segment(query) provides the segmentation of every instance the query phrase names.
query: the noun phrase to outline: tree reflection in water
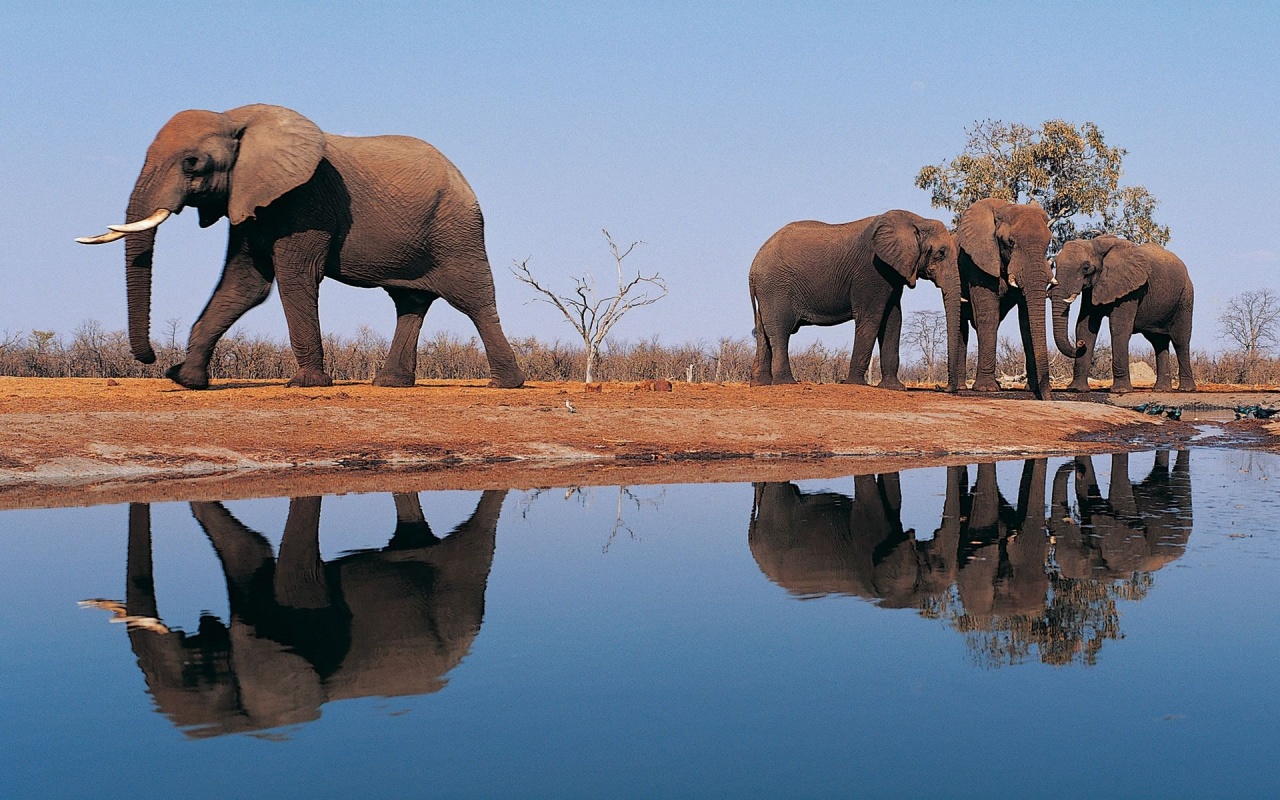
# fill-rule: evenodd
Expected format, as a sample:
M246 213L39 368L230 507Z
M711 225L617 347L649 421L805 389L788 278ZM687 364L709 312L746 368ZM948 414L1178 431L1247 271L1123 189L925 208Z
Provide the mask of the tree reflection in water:
M1141 600L1153 585L1152 573L1182 555L1192 527L1189 451L1179 451L1171 470L1169 451L1158 451L1151 472L1137 484L1130 481L1127 454L1113 455L1109 491L1104 499L1088 455L1064 464L1054 475L1049 513L1046 518L1046 460L1025 460L1015 505L1008 502L998 487L995 463L979 464L971 487L968 466L948 467L943 517L932 539L920 540L902 526L899 474L855 476L853 497L836 492L804 493L792 483L757 483L748 543L758 565L771 580L801 599L836 594L868 598L888 608L914 608L925 617L945 620L963 634L976 663L990 667L1019 663L1036 654L1045 664L1094 664L1105 641L1121 638L1117 600ZM1067 492L1074 475L1074 497Z

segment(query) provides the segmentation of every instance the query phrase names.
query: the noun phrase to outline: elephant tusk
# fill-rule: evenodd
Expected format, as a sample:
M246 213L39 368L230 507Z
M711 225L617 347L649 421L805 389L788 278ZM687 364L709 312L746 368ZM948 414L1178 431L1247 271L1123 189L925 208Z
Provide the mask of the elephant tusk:
M1058 280L1054 276L1050 281L1048 285L1048 287L1052 287L1058 285Z
M1072 294L1066 298L1066 304L1069 305L1074 302L1078 296L1078 292L1077 294Z
M1011 275L1008 280L1008 283L1011 288L1019 288L1015 278Z
M118 240L124 238L125 234L117 231L111 231L97 236L87 237L77 237L75 241L82 244L93 245L106 243Z
M168 210L161 208L145 219L129 223L117 225L108 225L109 230L122 233L135 233L150 230L155 228L165 221L172 213Z
M960 300L961 303L968 303L970 302L968 298L963 298L963 296Z

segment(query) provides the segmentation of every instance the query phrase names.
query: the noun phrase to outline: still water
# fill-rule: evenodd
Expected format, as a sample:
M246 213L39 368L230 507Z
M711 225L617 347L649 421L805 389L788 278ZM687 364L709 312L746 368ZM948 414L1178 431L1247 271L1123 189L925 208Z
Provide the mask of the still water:
M1102 457L1034 459L803 482L359 495L0 512L0 746L5 754L0 790L5 797L391 797L1280 796L1275 760L1280 751L1280 456L1200 448Z

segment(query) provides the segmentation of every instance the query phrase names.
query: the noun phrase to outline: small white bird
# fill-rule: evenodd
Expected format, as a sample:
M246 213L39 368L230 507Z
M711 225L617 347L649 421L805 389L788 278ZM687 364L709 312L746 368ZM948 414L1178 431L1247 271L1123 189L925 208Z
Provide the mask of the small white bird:
M576 413L576 409L568 398L565 401L565 405L569 413Z

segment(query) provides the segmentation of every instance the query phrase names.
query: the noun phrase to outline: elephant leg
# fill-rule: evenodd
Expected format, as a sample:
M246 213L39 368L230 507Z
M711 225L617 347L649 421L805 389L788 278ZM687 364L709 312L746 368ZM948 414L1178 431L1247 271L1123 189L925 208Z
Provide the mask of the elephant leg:
M325 232L312 230L298 233L277 241L273 250L280 293L294 355L299 369L286 385L292 387L330 386L334 382L324 370L324 359L318 308L319 287L331 237Z
M274 579L274 594L276 602L283 607L302 609L326 608L330 605L328 584L319 545L319 529L321 497L290 498L289 508L283 536L279 548L277 567Z
M1084 352L1073 361L1073 379L1069 390L1077 392L1086 392L1091 391L1088 379L1094 360L1096 340L1100 330L1102 316L1090 309L1082 308L1077 320L1076 329L1076 339L1083 344Z
M994 292L974 286L971 290L970 299L977 337L977 369L973 389L977 391L990 392L1000 390L995 377L996 355L996 342L1000 318L1000 297Z
M182 386L193 389L206 389L209 381L208 366L215 346L228 329L248 310L260 304L269 296L273 274L269 259L257 259L252 255L244 235L234 227L230 237L227 259L219 282L206 306L192 327L185 360L170 367L166 372L166 376Z
M1197 386L1192 369L1190 344L1192 324L1192 315L1188 309L1175 324L1171 332L1171 338L1177 357L1179 372L1179 380L1178 391L1183 392L1197 391Z
M227 585L232 613L242 616L255 617L274 606L273 580L275 561L270 543L258 533L245 526L228 511L221 502L192 501L190 505L191 511L213 546L222 566Z
M496 388L521 388L524 384L526 377L502 328L497 308L491 268L481 242L478 246L470 245L456 251L437 253L426 284L415 288L424 289L440 297L469 318L475 326L483 344L491 375L490 386Z
M373 380L374 385L388 387L410 387L414 385L416 378L418 340L425 314L437 296L424 291L386 288L395 304L397 315L396 327L386 360Z
M865 385L867 381L867 375L874 346L881 327L881 319L869 319L865 316L855 321L855 332L849 372L846 383L857 385Z
M791 336L799 327L799 321L791 310L780 311L775 309L768 310L761 308L761 323L756 336L765 338L769 363L767 369L769 381L760 385L777 384L796 384L789 360L789 341ZM758 351L758 359L764 356Z
M410 493L393 493L393 500L396 510L397 521L394 533L386 547L390 550L398 550L417 549L438 544L441 540L435 535L424 517L419 496L415 491Z
M881 361L881 380L878 387L885 389L900 390L906 389L899 378L900 345L902 321L901 298L901 290L899 288L891 300L879 330L878 337Z
M1115 306L1108 318L1111 336L1113 380L1111 394L1124 394L1132 391L1129 368L1129 356L1130 340L1133 334L1136 315L1136 302L1122 302Z
M1151 345L1154 351L1156 363L1156 381L1154 387L1154 391L1166 392L1172 390L1172 379L1171 360L1169 351L1170 337L1166 335L1149 333L1144 335Z

